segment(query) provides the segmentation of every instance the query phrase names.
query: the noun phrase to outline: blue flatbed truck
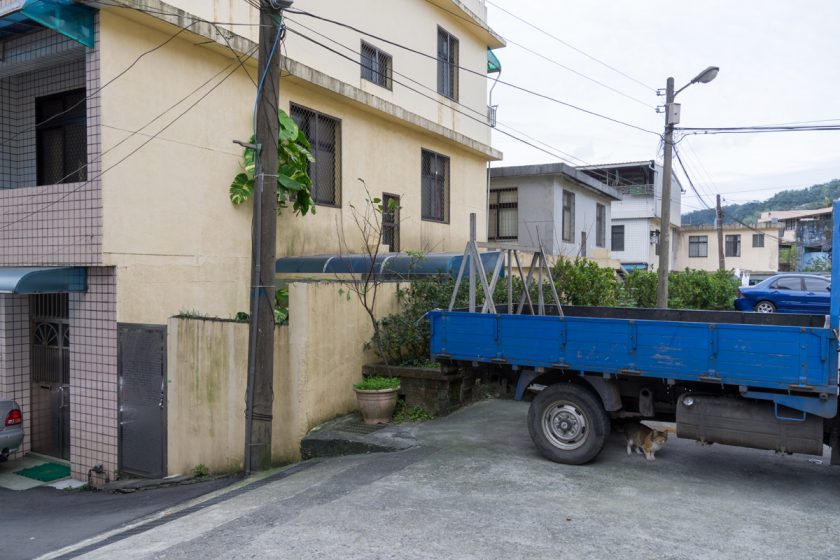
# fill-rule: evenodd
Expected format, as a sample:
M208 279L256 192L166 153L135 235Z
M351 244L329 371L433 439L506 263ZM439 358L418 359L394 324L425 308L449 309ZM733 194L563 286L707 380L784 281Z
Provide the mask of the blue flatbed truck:
M529 431L536 447L548 460L577 465L592 461L602 450L614 419L626 417L676 423L676 436L701 441L793 453L823 455L823 445L831 446L831 464L840 464L840 422L838 418L838 361L840 320L840 259L833 259L830 316L652 309L555 306L540 306L546 314L522 312L522 306L484 306L484 312L437 310L430 312L432 357L445 366L471 368L494 368L516 379L516 400L532 396L528 417ZM840 201L834 203L833 246L840 246Z

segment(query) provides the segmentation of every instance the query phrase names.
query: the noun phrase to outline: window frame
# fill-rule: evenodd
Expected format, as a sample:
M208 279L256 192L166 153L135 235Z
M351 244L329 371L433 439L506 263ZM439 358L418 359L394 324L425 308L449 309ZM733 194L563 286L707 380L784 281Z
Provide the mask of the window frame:
M449 220L450 206L449 201L451 161L449 156L423 148L421 150L421 188L420 192L421 198L421 220L431 222L448 224ZM429 178L438 183L438 176L436 171L434 177L425 175L424 171L426 167L425 162L425 157L433 157L435 162L439 159L444 162L443 185L443 191L442 216L438 217L427 213L423 207L425 198L423 189L426 183L424 179ZM431 204L433 199L429 199ZM434 168L438 168L435 164Z
M382 196L382 230L381 234L382 238L382 244L388 246L390 252L400 252L400 212L401 196L392 193L384 192ZM389 209L389 200L395 200L396 206L393 210ZM390 232L390 244L386 239L386 232Z
M561 237L562 241L570 243L575 243L576 236L575 233L575 193L567 189L562 189L562 205L561 210L562 214L561 229Z
M803 291L804 285L803 276L786 276L775 280L769 289L778 290ZM790 280L797 280L799 283L799 288L790 288L781 286L778 284Z
M752 236L752 248L765 248L765 234L761 233L754 233Z
M518 240L518 187L505 187L505 188L490 189L490 199L488 202L488 223L495 225L496 236L490 236L491 231L488 225L488 240L501 241L505 241ZM503 236L499 235L501 222L500 215L500 210L514 210L516 219L513 221L514 227L514 235ZM512 192L516 193L516 201L503 203L499 202L499 193L504 192ZM493 195L497 196L495 204L492 199Z
M831 282L826 278L807 276L802 276L802 283L803 291L810 292L830 293L830 289ZM809 281L823 284L823 289L817 289L809 288L808 285Z
M342 182L342 120L311 108L294 102L290 102L289 115L303 131L312 146L312 154L316 161L308 165L307 172L312 182L310 193L313 203L319 206L341 208L343 195ZM313 177L313 172L318 164L317 154L320 137L318 133L319 125L318 120L328 120L334 122L332 143L334 160L334 169L333 202L319 200L317 196L318 190L317 177ZM309 113L309 119L314 118L316 130L315 139L309 133L295 117L297 111Z
M708 235L689 235L688 244L688 258L708 258ZM696 254L692 254L692 249L696 249Z
M37 123L35 127L35 158L36 186L43 186L83 182L88 181L88 171L89 155L87 143L88 138L87 93L86 88L82 87L63 91L47 95L35 97L34 102L35 117ZM59 164L61 168L60 177L57 182L46 180L44 167L46 158L44 146L44 134L55 131L59 131L62 137L61 160ZM68 170L67 153L67 133L71 126L81 124L84 131L84 163L74 170ZM43 104L55 100L62 100L62 110L50 117L41 116ZM67 100L80 95L81 99L74 102Z
M596 235L595 246L601 248L606 248L606 206L600 203L596 203Z
M611 251L621 252L625 251L625 224L620 224L616 225L611 225ZM620 248L617 248L616 239L616 235L617 231L620 231L620 240L621 238ZM621 230L617 230L618 227Z
M724 250L724 256L734 258L741 257L741 234L726 234L724 242L725 247Z
M459 39L442 27L438 25L437 30L437 92L441 95L456 102L459 100ZM447 52L442 52L442 44L446 45Z
M393 71L393 59L392 55L373 45L361 39L360 58L360 73L362 79L389 90L393 90L393 83L392 79ZM377 67L370 66L366 66L366 60L373 60ZM384 59L385 65L385 72L379 71ZM366 49L372 52L372 56L366 56ZM370 75L366 77L365 72L368 71ZM381 80L373 79L380 76Z

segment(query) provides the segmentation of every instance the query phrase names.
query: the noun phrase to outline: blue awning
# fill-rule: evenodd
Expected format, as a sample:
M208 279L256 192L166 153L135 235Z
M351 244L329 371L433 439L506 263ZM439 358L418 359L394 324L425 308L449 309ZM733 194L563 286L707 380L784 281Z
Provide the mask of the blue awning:
M96 10L88 6L79 4L72 0L16 0L0 10L0 39L27 32L43 27L52 29L90 48L94 48L94 17Z
M25 294L48 293L82 292L87 290L87 270L83 267L0 267L0 293L11 294Z
M432 253L421 256L413 256L402 253L387 253L376 256L373 269L377 275L399 278L408 277L449 275L453 277L457 275L464 255L455 253ZM324 255L320 256L306 256L284 257L276 260L276 273L281 274L364 274L371 270L371 261L369 255ZM492 273L498 259L503 257L501 252L487 252L480 255L483 267L487 274Z
M631 272L635 270L647 270L648 268L647 263L621 263L621 267L627 272Z

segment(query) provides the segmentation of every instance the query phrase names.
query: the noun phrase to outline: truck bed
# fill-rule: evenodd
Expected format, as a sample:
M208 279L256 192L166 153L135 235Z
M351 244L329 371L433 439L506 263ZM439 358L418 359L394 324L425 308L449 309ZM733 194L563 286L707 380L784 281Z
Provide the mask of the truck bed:
M648 377L741 386L746 388L801 394L837 394L837 341L823 316L621 308L581 307L563 306L564 316L553 315L508 315L502 305L498 314L471 313L460 311L434 311L430 313L432 354L435 359L514 365L524 368L550 368L591 373Z

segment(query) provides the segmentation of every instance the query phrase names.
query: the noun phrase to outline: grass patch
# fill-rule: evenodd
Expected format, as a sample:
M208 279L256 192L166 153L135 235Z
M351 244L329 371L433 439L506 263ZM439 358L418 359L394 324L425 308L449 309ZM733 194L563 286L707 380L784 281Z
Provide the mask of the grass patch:
M398 424L406 422L422 422L431 420L435 417L422 406L407 406L404 400L399 400L396 406L393 418L393 423Z

